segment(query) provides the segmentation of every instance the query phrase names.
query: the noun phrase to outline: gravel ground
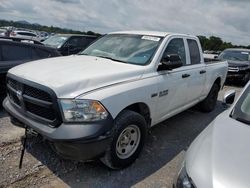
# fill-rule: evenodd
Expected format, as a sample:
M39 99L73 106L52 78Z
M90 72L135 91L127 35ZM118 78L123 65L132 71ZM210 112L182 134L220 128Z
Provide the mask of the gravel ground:
M173 180L185 154L185 151L197 135L220 113L225 110L221 103L222 96L225 91L233 88L239 93L241 88L227 86L220 93L219 99L215 110L208 114L199 112L194 108L188 110L178 115L167 120L152 128L142 154L134 164L127 168L119 171L113 171L108 169L98 161L83 163L61 159L52 151L47 143L38 138L32 137L28 139L28 146L24 156L23 168L19 171L18 166L21 148L21 137L24 133L23 129L12 126L6 113L1 108L0 113L0 187L79 187L134 187L138 188L147 187L172 187Z

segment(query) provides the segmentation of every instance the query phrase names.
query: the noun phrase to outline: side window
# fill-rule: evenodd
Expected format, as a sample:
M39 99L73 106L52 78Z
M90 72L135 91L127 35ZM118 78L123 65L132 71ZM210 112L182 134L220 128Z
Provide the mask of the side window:
M196 41L191 39L189 39L187 40L189 49L191 64L200 64L201 61L200 52L198 45Z
M81 46L83 48L87 47L89 43L89 39L86 37L81 37L80 41L79 42L79 46Z
M30 36L35 37L36 35L31 33L25 32L20 32L18 33L19 35Z
M51 56L51 54L44 50L40 49L33 48L32 51L32 59L38 59L47 58Z
M93 39L89 37L81 37L80 44L81 47L86 48L88 45L89 47L89 44L95 39Z
M79 46L78 42L79 44L79 38L73 37L69 39L67 43L69 46L78 47Z
M9 61L26 60L31 59L31 54L30 49L24 46L12 45L2 45L2 55L3 61Z
M174 38L176 39L172 39L169 43L167 47L164 52L163 57L163 58L167 56L168 55L174 54L179 55L184 66L185 64L186 66L186 58L185 47L184 42L182 38Z

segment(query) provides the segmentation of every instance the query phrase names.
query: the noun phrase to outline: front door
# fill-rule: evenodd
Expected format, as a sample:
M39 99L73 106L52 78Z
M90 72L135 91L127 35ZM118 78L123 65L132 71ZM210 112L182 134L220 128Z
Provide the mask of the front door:
M159 122L164 120L182 108L187 104L187 92L188 88L189 74L187 70L186 61L186 52L184 42L185 41L181 38L175 38L171 40L170 41L165 50L162 58L163 58L168 55L175 54L180 56L183 64L183 66L179 68L174 69L170 71L160 71L158 72L159 76L159 80L158 101L157 107L158 113L158 118Z

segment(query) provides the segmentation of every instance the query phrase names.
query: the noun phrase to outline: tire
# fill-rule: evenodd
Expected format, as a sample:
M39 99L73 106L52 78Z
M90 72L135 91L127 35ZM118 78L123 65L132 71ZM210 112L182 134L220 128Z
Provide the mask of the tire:
M250 79L250 72L248 72L244 77L242 83L243 86L245 86L248 82Z
M216 105L219 91L219 87L218 84L214 83L207 97L201 102L199 106L201 111L204 112L209 112L213 111Z
M145 120L143 116L138 113L129 110L125 110L115 119L114 128L114 132L113 136L112 141L104 156L100 159L105 165L112 169L119 169L124 168L128 166L134 162L138 157L144 145L146 139L147 131L147 125Z

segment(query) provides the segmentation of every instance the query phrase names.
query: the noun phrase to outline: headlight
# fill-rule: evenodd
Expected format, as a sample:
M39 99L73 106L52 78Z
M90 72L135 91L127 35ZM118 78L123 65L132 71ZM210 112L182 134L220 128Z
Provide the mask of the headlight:
M185 166L183 166L178 175L178 177L176 183L176 188L195 188L195 187L192 182L192 181L189 177L186 171L186 170Z
M249 69L248 65L247 67L239 67L239 70L243 71Z
M104 107L97 101L93 100L79 100L61 99L60 102L64 118L64 121L69 122L88 122L102 120L106 119L108 117L108 113Z

